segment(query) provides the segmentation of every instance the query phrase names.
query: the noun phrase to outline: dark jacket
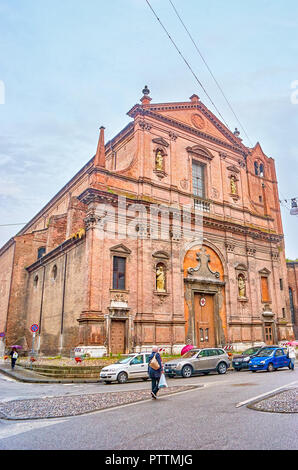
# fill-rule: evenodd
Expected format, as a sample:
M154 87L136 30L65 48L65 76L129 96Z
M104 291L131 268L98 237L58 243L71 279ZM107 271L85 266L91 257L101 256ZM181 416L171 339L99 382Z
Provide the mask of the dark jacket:
M148 367L148 373L150 378L155 377L155 378L159 378L161 376L162 368L162 363L160 355L157 351L157 353L152 352L150 356L149 357L149 364L151 360L156 354L156 358L160 366L160 368L156 370L150 367L150 364Z

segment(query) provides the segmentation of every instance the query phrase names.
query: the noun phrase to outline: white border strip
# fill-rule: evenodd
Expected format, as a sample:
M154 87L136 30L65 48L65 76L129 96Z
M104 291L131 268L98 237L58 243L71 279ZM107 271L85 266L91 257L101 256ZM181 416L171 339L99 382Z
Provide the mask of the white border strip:
M236 405L236 408L243 406L247 404L255 401L261 399L259 398L265 397L290 386L298 383L298 381L295 381L288 384L273 390L257 396L245 401L241 402Z

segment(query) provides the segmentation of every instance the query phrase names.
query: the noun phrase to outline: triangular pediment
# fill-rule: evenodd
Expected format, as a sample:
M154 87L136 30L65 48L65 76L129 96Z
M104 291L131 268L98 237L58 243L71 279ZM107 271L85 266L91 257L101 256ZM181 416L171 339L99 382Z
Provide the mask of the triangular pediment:
M171 103L171 107L167 104L163 105L150 105L150 110L165 117L187 125L201 132L231 145L242 145L240 140L236 138L230 130L210 112L207 109L203 104L195 106L188 103Z
M158 145L165 146L163 147L168 147L169 145L169 144L166 140L161 137L157 138L156 138L152 140L152 142Z
M131 253L131 250L126 247L126 246L122 244L118 244L110 248L110 251L114 252L118 254L123 254L127 255Z

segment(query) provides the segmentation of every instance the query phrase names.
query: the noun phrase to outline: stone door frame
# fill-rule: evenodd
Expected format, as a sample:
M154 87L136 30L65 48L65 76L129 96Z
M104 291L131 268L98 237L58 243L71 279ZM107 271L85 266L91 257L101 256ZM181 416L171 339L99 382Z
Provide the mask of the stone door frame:
M190 302L187 302L190 307L191 304L191 309L189 309L188 328L186 335L186 341L191 340L192 344L197 345L197 335L195 323L195 308L194 297L197 292L199 294L214 295L214 310L213 314L214 318L214 333L216 346L224 345L226 342L223 330L222 322L220 316L220 297L226 282L216 280L212 281L208 281L186 278L184 278L185 288L188 293L188 298L190 298Z
M132 340L132 321L131 317L128 313L130 309L123 309L109 308L110 313L105 316L106 322L106 345L108 354L112 353L111 352L111 331L112 321L120 321L125 322L125 328L124 349L124 354L129 354L130 352Z

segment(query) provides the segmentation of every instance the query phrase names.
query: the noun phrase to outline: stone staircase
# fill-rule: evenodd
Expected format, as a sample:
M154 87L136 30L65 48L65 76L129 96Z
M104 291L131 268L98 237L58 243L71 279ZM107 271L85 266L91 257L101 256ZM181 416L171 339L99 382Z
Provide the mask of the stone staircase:
M62 366L40 365L34 365L33 363L32 370L30 364L23 364L20 366L26 369L31 370L41 375L52 378L57 379L95 379L99 380L99 377L102 366L82 366L79 364L75 366Z

